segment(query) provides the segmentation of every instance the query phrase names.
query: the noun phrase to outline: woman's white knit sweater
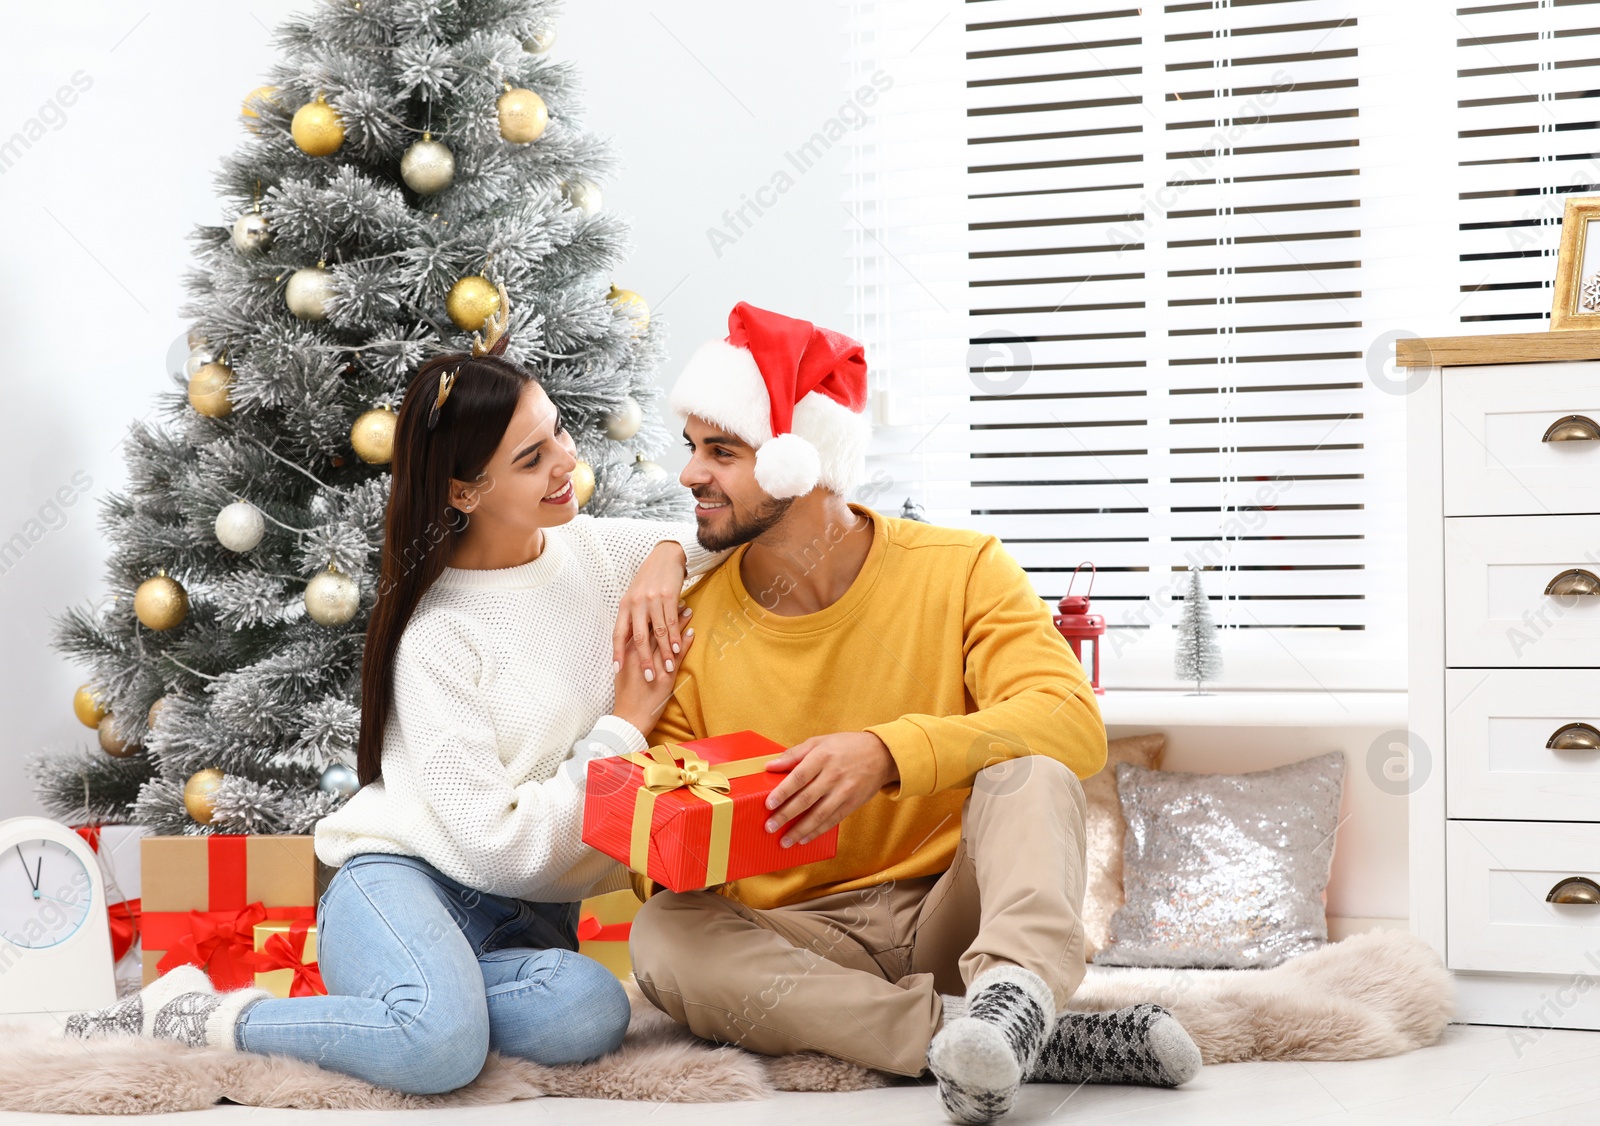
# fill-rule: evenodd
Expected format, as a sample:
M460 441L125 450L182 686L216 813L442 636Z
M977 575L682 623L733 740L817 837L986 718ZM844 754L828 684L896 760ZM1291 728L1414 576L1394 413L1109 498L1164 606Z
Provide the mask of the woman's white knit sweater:
M392 668L392 700L383 740L382 775L315 825L315 854L334 867L363 851L418 856L455 880L481 891L535 901L566 902L627 886L626 869L580 841L587 762L594 757L643 750L646 736L614 714L611 636L622 596L649 552L666 539L682 543L692 575L709 570L724 557L700 548L693 525L583 516L545 531L545 550L533 562L502 569L445 569L424 594L399 641Z

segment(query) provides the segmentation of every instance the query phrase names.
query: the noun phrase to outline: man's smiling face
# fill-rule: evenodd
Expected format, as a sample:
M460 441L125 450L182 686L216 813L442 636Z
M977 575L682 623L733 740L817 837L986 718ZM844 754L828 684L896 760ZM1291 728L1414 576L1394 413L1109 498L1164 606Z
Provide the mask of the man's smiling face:
M706 550L719 551L752 541L781 520L795 498L774 499L762 490L755 479L756 450L723 428L692 414L687 418L683 435L691 457L680 475L680 481L696 498L697 539Z

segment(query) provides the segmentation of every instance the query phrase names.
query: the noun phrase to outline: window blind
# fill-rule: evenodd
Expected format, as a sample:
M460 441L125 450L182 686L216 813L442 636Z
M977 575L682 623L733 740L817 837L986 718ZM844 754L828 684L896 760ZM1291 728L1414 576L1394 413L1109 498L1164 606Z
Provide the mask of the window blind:
M934 520L999 534L1047 601L1059 599L1081 561L1095 563L1094 605L1108 620L1106 684L1170 686L1172 637L1189 566L1198 566L1222 642L1225 686L1387 689L1404 685L1403 373L1386 364L1396 336L1512 330L1547 316L1562 193L1591 190L1592 100L1582 84L1600 62L1600 24L1595 3L1527 2L1461 9L1348 0L1208 0L1151 6L1050 5L1038 0L849 4L852 78L880 70L895 80L852 150L845 206L854 236L853 305L872 369L876 432L865 501L892 512L909 496Z

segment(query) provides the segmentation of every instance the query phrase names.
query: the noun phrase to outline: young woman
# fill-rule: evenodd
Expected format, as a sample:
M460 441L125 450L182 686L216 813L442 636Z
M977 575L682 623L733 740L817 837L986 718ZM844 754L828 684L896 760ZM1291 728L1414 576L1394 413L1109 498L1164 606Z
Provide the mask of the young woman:
M338 869L318 904L318 957L328 996L273 998L257 988L217 993L197 966L179 967L112 1008L69 1018L67 1035L128 1031L206 1046L296 1057L407 1093L441 1093L472 1081L490 1050L550 1065L591 1059L619 1047L630 1017L626 995L607 969L575 952L578 899L629 885L627 870L580 841L586 763L596 756L641 750L671 691L678 661L694 640L679 598L686 574L707 570L722 557L699 549L693 526L579 515L574 494L575 447L550 399L528 372L498 356L451 354L426 362L409 385L398 419L379 593L366 635L358 761L361 790L314 830L317 856Z

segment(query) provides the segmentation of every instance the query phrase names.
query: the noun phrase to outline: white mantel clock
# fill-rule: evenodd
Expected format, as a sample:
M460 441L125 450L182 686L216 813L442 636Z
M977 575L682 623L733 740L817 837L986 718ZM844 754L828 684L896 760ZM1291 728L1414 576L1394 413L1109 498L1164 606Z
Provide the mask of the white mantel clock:
M69 1013L108 1006L117 1000L105 892L99 863L89 844L70 827L40 816L24 816L0 820L0 1022L15 1022L62 1027Z

